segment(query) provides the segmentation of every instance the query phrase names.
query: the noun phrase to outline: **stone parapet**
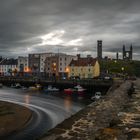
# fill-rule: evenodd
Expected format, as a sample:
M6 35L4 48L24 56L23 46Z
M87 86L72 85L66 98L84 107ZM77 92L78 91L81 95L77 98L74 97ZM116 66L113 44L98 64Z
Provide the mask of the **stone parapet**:
M43 140L92 140L114 140L115 136L119 138L118 140L125 140L126 135L120 135L121 131L117 131L116 129L111 129L115 126L116 126L121 123L121 119L118 116L124 107L131 99L128 95L128 92L130 96L133 89L131 89L133 85L131 81L126 81L120 85L116 84L109 90L106 96L105 96L100 100L92 103L85 108L74 115L71 118L67 119L60 124L59 124L53 129L46 133L46 134L47 135L40 139ZM100 134L104 131L111 134L110 139L100 138Z

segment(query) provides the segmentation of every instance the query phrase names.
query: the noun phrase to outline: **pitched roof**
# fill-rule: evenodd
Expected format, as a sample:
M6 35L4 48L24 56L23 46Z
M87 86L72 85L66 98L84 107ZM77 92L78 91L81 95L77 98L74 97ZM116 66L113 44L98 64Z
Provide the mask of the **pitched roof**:
M9 59L3 59L0 63L0 65L17 65L18 61L17 63L17 59L11 59L13 58Z
M94 66L97 60L91 57L89 58L78 58L78 60L72 60L69 66Z

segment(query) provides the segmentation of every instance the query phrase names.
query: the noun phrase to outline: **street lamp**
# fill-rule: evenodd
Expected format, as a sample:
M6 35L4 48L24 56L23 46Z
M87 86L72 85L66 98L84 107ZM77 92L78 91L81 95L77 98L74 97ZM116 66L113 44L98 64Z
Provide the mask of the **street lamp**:
M125 78L124 71L125 70L123 66L121 69L122 70L123 78Z
M124 67L122 67L121 70L124 71Z

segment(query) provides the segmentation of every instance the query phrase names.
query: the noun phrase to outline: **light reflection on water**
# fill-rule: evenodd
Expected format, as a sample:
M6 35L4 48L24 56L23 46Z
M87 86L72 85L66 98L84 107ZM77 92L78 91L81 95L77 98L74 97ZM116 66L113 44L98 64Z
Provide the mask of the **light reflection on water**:
M64 106L67 111L70 111L72 108L72 100L71 96L66 96L64 99Z
M39 97L38 99L40 100L41 97L41 99L48 101L45 99L52 100L52 104L53 103L55 99L56 100L55 102L59 104L59 97L61 102L62 101L61 103L60 101L60 105L62 103L64 109L65 109L69 112L73 110L73 106L74 108L76 104L77 105L81 107L83 107L88 104L86 101L86 99L84 97L75 95L67 95L62 92L56 93L46 93L42 91L38 90L29 90L28 88L26 89L19 89L4 87L4 88L0 90L1 93L1 91L6 93L8 93L6 94L13 93L13 95L11 96L16 95L15 101L16 100L20 101L24 103L25 103L28 108L31 103L32 105L32 102L35 96L38 97ZM40 101L39 100L38 104L40 103Z
M31 96L29 95L25 95L24 98L24 100L27 106L28 106L29 102L30 104Z

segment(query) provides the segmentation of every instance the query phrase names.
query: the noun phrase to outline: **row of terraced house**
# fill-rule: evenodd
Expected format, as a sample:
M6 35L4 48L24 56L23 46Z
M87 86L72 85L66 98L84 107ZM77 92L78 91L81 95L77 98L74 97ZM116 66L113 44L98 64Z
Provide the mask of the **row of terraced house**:
M75 56L73 55L69 55L62 53L37 53L33 54L29 54L28 57L19 56L17 59L9 58L0 58L0 75L3 76L34 76L48 78L63 78L63 79L72 77L87 78L92 78L96 77L100 75L100 67L97 59L96 58L92 58L89 54L87 57L81 58L80 55Z

